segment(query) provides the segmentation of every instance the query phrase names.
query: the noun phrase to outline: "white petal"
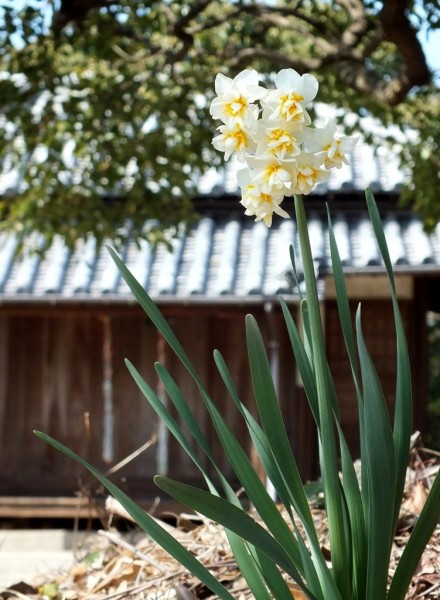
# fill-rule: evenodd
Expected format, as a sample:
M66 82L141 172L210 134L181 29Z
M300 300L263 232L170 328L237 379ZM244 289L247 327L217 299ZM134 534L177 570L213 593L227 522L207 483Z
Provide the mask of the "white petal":
M244 70L235 77L234 83L241 94L248 99L248 101L252 102L263 97L267 94L267 90L259 85L259 76L256 70Z
M283 209L278 205L275 205L274 208L274 212L278 215L284 218L290 218L290 215Z
M275 84L278 89L297 89L302 86L301 77L295 70L291 69L281 69L276 76L275 80Z
M217 95L220 96L231 91L231 89L233 86L233 80L220 73L216 75L215 84L215 90Z
M319 88L319 84L316 78L312 75L307 73L302 76L302 84L303 94L307 102L313 100L316 96Z
M241 88L243 86L258 86L259 80L259 76L257 71L253 69L247 69L240 72L234 79L235 84Z

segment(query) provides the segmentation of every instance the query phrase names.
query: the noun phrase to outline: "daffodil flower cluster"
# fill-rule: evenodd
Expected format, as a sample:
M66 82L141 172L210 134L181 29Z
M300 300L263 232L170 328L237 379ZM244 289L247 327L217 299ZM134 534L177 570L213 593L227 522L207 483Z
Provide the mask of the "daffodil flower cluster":
M357 139L337 133L335 120L330 120L324 128L312 127L307 107L314 99L318 91L318 82L312 74L299 75L294 69L283 69L275 76L275 89L270 90L260 85L260 75L254 70L244 70L233 79L218 73L215 82L216 95L209 109L212 117L222 122L212 143L216 149L225 153L226 160L234 155L247 166L238 172L237 178L242 194L241 204L246 208L245 214L255 216L257 221L262 220L267 226L271 226L273 213L285 218L290 216L281 206L283 199L296 194L309 194L317 183L328 180L331 168L340 168L349 162L347 158Z

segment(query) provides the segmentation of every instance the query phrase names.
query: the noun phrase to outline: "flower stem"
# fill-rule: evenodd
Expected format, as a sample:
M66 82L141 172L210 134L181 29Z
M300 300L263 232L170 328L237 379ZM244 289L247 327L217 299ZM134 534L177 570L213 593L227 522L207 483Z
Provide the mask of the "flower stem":
M328 519L332 566L334 577L342 596L346 600L350 598L349 570L349 558L347 554L342 493L338 471L338 458L334 420L335 416L335 407L329 379L329 374L317 287L306 216L303 199L301 195L294 195L294 203L301 251L310 321L311 339L318 400L319 418L318 430L320 451L320 467L324 490L326 508Z

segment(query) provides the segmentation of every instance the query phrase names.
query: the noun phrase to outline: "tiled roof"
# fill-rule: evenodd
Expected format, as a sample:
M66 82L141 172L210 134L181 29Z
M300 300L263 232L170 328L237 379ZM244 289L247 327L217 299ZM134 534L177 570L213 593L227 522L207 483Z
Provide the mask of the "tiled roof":
M295 220L274 219L272 229L244 217L238 204L236 172L240 165L231 161L223 172L213 169L197 182L204 200L198 203L202 216L200 221L171 241L172 251L163 246L153 248L145 241L138 245L131 241L121 252L126 263L154 299L159 302L238 302L260 301L279 292L293 294L289 248L291 244L299 252ZM57 239L41 259L36 253L20 259L14 255L18 239L4 234L0 239L0 302L19 302L132 301L132 297L104 247L98 250L92 237L86 242L78 242L73 251L66 248L61 239ZM316 188L315 201L309 215L309 228L317 275L323 274L329 267L328 236L324 200L340 195L345 199L334 215L334 226L343 263L348 271L369 271L380 270L378 249L363 204L353 200L367 185L392 197L404 178L399 166L398 156L385 147L375 152L361 139L350 156L350 164L332 172L330 179ZM429 238L424 232L419 218L412 213L386 208L384 215L384 223L392 259L396 269L403 271L426 270L440 271L440 225ZM0 193L21 184L5 162L0 178ZM300 259L297 266L301 277Z
M153 298L159 302L236 302L257 301L281 292L285 294L293 294L289 244L298 252L298 240L295 220L275 218L272 229L242 216L237 198L204 199L198 204L206 207L199 222L171 241L172 252L163 245L154 248L146 241L139 246L130 241L121 253L126 264ZM36 253L20 259L14 256L17 240L12 236L4 236L0 241L0 302L46 301L51 302L93 301L118 302L131 301L131 295L105 248L97 249L92 237L85 243L78 243L73 251L68 250L60 239L56 240L41 259ZM440 224L432 235L427 236L417 215L397 210L393 205L383 212L383 221L392 261L397 272L440 271ZM381 270L378 249L365 208L358 208L347 199L346 210L337 204L332 212L335 232L342 261L347 271L368 272ZM329 270L328 226L322 200L316 198L309 206L309 233L318 276ZM297 265L301 273L300 259Z

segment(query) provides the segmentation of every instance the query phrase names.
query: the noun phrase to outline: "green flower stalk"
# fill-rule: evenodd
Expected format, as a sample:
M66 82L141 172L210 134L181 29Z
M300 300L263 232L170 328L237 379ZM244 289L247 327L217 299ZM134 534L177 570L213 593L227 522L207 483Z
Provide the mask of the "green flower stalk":
M335 387L328 363L303 195L311 192L316 184L328 177L329 170L344 165L356 139L337 134L334 121L321 128L312 128L307 106L316 96L318 86L315 77L284 69L275 77L275 89L270 91L260 85L256 71L244 71L232 80L220 74L216 80L217 96L211 106L211 114L222 121L213 143L228 158L235 153L245 166L238 175L245 212L270 227L274 214L284 218L290 217L281 205L285 197L293 197L306 290L300 305L304 330L303 339L285 301L280 299L286 327L318 434L320 470L329 530L330 564L322 553L307 497L282 416L263 339L255 318L246 316L246 334L249 362L258 419L244 405L222 355L214 350L214 361L239 418L243 420L265 473L286 511L284 516L262 482L243 447L216 406L199 375L159 309L112 249L111 255L130 290L196 384L220 442L232 468L258 518L253 518L230 486L182 391L164 365L156 364L156 372L174 407L171 412L128 360L126 365L144 396L202 474L205 484L204 490L161 476L154 477L157 485L172 497L223 526L238 566L255 600L291 600L299 590L310 600L404 600L420 558L440 518L440 475L436 477L425 505L392 577L389 573L390 556L403 495L411 432L411 380L407 346L389 254L378 210L370 190L366 194L367 207L389 280L395 325L397 368L393 426L378 377L364 340L360 306L353 329L343 270L329 215L329 237L332 267L340 320L357 398L362 474L359 483L340 421ZM124 507L140 527L204 583L219 599L232 600L230 592L189 552L104 475L65 446L40 431L37 435L74 459L91 472ZM192 438L192 444L172 414L176 412ZM208 462L214 470L216 484L205 467ZM296 274L294 257L291 266Z
M339 588L344 593L344 597L348 597L349 586L347 565L348 559L344 532L340 525L344 520L342 497L338 467L335 424L334 417L335 406L329 379L324 337L321 321L320 309L305 211L302 196L294 195L295 211L303 265L310 325L310 338L313 357L313 364L316 381L319 419L318 423L319 451L321 470L328 521L330 542L332 550L332 560L333 572Z

